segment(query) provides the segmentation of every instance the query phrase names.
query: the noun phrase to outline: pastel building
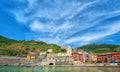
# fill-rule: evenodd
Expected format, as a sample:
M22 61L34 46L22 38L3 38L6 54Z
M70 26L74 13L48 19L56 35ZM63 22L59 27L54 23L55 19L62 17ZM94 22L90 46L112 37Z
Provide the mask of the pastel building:
M85 62L85 58L84 54L80 54L76 52L74 52L72 53L74 60L74 64L83 64Z
M114 53L110 53L102 54L97 56L97 60L102 62L105 63L103 62L108 63L115 62L119 63L120 61L120 53L118 52L112 52Z
M61 49L65 49L66 51L67 52L58 53L58 56L72 56L72 48L69 46L61 46Z
M29 52L29 54L27 54L27 61L29 62L33 62L37 60L38 56L39 55L35 52Z
M88 61L88 63L93 63L97 62L97 57L94 53L90 52L86 54L86 61Z
M48 61L56 61L56 59L57 55L55 54L47 54L46 59Z
M91 62L97 62L97 56L96 55L92 53L90 56Z
M73 62L72 52L72 48L69 46L61 46L61 48L66 50L66 52L55 53L51 54L47 54L46 59L48 62L52 61L50 62L55 62L56 65L66 65L74 63Z

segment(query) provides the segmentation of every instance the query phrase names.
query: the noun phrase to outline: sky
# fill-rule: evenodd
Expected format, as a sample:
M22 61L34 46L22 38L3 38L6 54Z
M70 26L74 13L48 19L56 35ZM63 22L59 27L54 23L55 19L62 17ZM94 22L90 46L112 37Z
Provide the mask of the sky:
M43 41L49 43L53 43L62 46L62 45L66 46L69 45L73 47L77 47L82 46L88 44L120 44L120 0L1 0L0 3L0 35L13 39L20 40L36 40Z

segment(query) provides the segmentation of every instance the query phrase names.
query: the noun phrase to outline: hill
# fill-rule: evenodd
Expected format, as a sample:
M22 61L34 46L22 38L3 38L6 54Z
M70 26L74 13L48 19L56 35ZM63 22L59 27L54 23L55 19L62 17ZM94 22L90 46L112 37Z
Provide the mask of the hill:
M16 40L10 39L0 35L0 48L5 48L5 47L14 43L19 42Z
M106 53L116 51L120 52L120 45L106 44L88 44L90 45L86 45L76 48L78 49L82 49L88 52L99 53Z
M27 41L24 40L20 41L11 39L1 36L0 37L0 45L1 53L4 55L9 55L13 56L18 55L24 55L29 53L27 52L40 52L47 51L49 49L54 49L52 50L56 53L61 51L61 49L58 45L54 44L49 44L41 41L37 41L33 40Z

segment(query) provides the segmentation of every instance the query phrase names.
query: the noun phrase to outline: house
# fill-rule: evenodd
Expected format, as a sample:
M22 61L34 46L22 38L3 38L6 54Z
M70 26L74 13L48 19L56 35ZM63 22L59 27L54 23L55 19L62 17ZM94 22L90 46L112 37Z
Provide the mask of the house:
M40 58L44 58L46 56L47 52L40 52L39 55Z
M109 63L114 62L112 61L116 62L120 62L120 53L118 52L112 52L114 53L110 53L99 55L97 56L97 60L102 62Z
M53 49L48 49L47 52L53 52Z
M27 59L30 63L30 61L34 61L38 58L38 54L35 52L29 52L27 55Z
M75 63L79 64L77 63L82 64L85 62L85 58L84 54L80 54L76 52L73 52L72 54L74 59L74 63Z
M56 54L47 54L46 59L48 61L55 61L57 56Z
M67 51L63 53L62 51L62 53L58 53L59 56L72 56L72 48L69 46L61 46L61 49L63 49Z
M73 62L73 57L71 56L66 56L62 55L58 56L58 54L47 54L46 59L47 62L55 62L56 65L66 65L74 63Z
M113 52L112 55L113 53L112 59L116 61L114 62L120 63L120 53L118 52Z
M72 52L72 48L69 46L62 46L61 48L66 50L66 52L62 52L54 54L55 53L51 54L47 54L46 59L48 61L56 62L54 63L57 65L66 65L74 63L73 62Z
M89 53L89 59L90 63L93 63L97 62L97 56L95 54L91 53Z

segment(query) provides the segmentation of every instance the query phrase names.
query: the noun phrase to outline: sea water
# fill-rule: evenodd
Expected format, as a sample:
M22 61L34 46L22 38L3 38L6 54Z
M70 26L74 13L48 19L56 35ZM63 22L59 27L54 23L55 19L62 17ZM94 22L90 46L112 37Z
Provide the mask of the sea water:
M0 66L0 72L120 72L120 68L118 67L24 67L10 66Z

